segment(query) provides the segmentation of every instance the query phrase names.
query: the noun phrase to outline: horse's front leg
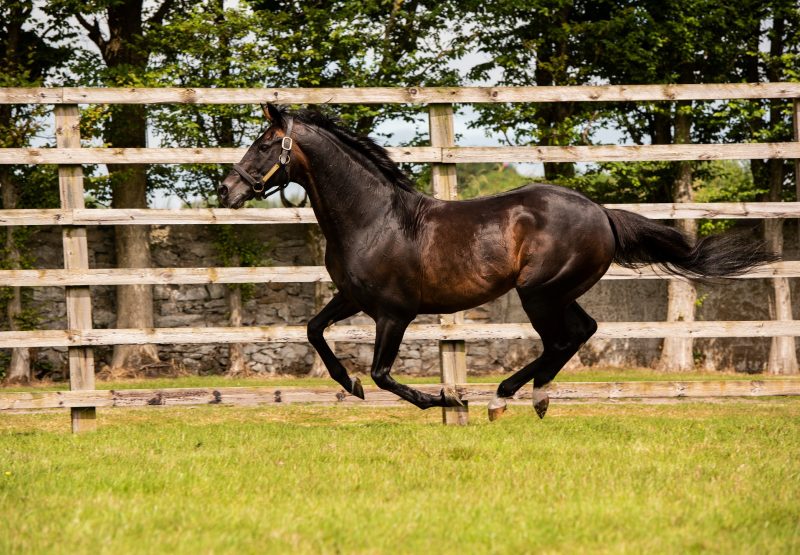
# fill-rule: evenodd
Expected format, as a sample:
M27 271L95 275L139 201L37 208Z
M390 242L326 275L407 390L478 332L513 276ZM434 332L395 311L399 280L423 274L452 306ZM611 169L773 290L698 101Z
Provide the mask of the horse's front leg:
M348 392L364 400L364 392L360 380L351 378L344 367L332 351L324 338L324 330L331 325L361 311L355 304L338 292L325 307L314 317L310 320L307 326L307 334L309 341L321 358L332 378L342 386Z
M434 407L455 406L464 406L457 392L443 389L439 396L430 395L395 381L390 374L391 367L398 353L403 336L409 322L401 319L386 317L376 320L376 338L371 375L376 384L380 387L391 392L422 409Z

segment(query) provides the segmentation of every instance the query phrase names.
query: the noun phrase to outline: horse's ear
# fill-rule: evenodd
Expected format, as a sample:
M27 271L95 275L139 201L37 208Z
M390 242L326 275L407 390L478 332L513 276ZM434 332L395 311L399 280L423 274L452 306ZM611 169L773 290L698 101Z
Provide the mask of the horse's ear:
M283 127L283 116L281 112L278 107L270 103L266 103L261 105L264 115L267 120L272 125L279 127Z

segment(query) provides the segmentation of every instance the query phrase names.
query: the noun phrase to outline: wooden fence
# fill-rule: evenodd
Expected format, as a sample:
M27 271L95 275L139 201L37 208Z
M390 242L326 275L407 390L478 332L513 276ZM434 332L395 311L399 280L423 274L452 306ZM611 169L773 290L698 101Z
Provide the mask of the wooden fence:
M0 88L0 104L54 104L57 148L0 149L0 164L59 164L60 210L0 210L0 226L60 225L64 234L65 269L0 271L0 286L65 286L67 309L67 329L0 333L0 348L58 346L69 348L70 388L74 391L94 391L92 346L122 344L305 342L305 328L298 326L223 328L117 329L93 330L89 287L93 285L273 282L315 282L329 279L323 267L88 269L87 226L112 225L257 223L264 224L315 222L311 209L241 209L120 210L84 209L82 163L233 163L242 158L244 148L81 148L78 130L80 104L252 104L261 102L359 104L411 103L428 105L431 143L429 147L397 147L388 149L395 162L432 163L434 195L446 199L456 198L455 164L483 162L591 162L614 161L756 159L779 158L800 160L800 142L772 143L651 145L639 146L457 147L453 131L453 103L658 101L793 98L795 129L800 125L800 83L753 84L544 87L316 89L172 89ZM601 323L597 338L685 337L800 336L800 325L784 312L775 321ZM480 339L507 339L536 337L530 326L517 324L465 325L461 314L443 316L440 325L413 325L407 331L406 340L440 340L442 383L463 385L466 381L464 341ZM713 203L614 205L654 218L797 218L800 214L799 202L779 203ZM800 277L800 262L780 262L741 277L746 278L774 278L788 290L787 277ZM327 336L337 341L372 341L373 329L365 326L334 326ZM72 406L73 430L92 429L97 402ZM662 279L666 277L652 270L631 271L614 266L603 279ZM445 411L445 421L464 422L463 411Z
M242 406L311 403L326 405L399 405L405 403L393 394L375 387L365 386L366 398L365 402L332 387L260 386L254 387L139 389L54 391L11 393L0 392L0 411L24 411L68 408L177 406L219 404ZM746 380L603 382L555 382L547 389L551 398L568 401L625 401L629 400L659 402L729 398L754 398L800 396L800 379L771 379L767 380ZM463 397L470 404L487 404L494 395L498 384L471 383L456 386ZM513 404L531 404L533 389L525 388L509 402ZM419 389L435 395L439 391L440 385L418 384Z

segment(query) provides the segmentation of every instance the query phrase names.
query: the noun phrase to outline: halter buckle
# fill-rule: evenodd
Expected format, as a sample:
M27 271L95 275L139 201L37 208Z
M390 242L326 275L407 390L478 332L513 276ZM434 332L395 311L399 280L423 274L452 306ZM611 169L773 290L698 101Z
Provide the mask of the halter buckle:
M292 148L293 144L293 140L292 138L288 136L284 136L282 140L281 147L284 151L290 151Z

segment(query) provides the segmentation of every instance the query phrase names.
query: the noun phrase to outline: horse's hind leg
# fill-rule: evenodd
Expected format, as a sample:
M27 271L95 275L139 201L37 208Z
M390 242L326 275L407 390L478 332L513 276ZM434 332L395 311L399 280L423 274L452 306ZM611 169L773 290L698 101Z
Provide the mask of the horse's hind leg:
M464 406L457 393L442 390L439 396L431 395L395 381L390 374L391 367L398 353L403 336L409 322L389 317L376 319L376 338L371 375L377 385L382 388L391 392L422 409L434 407L455 406Z
M317 315L310 320L307 326L307 334L309 341L320 356L332 378L342 386L348 392L364 400L364 392L359 378L352 379L345 368L334 354L325 340L323 333L326 328L335 323L359 312L359 308L339 292L331 300Z
M597 323L574 301L564 305L545 300L543 295L532 295L523 290L518 290L523 306L535 330L540 334L544 349L541 356L499 384L495 397L489 405L489 416L492 420L498 417L505 409L506 403L504 399L512 397L524 385L532 379L534 380L534 407L539 417L544 418L550 399L542 388L551 382L559 371L580 348L597 330Z

